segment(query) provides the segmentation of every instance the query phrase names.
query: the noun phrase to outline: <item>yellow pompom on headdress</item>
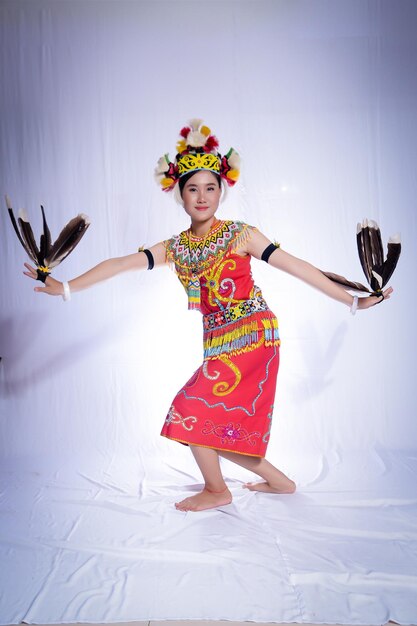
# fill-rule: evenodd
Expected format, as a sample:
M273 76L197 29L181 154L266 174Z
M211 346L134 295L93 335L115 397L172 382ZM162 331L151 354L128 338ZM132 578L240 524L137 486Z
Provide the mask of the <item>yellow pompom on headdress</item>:
M180 132L181 139L177 142L177 155L173 163L167 153L159 159L155 172L155 177L163 191L171 191L182 176L188 173L201 170L208 170L220 176L229 186L233 186L238 180L240 172L240 158L237 152L232 148L223 157L217 150L219 144L217 138L211 134L211 129L204 125L200 119L193 119L188 126L184 127Z

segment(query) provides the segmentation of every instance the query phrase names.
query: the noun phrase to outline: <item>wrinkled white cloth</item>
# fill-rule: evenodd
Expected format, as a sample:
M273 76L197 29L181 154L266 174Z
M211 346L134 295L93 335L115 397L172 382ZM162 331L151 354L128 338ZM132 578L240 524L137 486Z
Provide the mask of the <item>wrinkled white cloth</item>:
M172 503L198 490L197 484L169 489L148 484L141 493L107 484L105 477L91 475L66 476L64 470L51 477L12 473L5 474L1 483L0 610L1 624L21 623L112 622L179 619L356 624L384 624L390 619L402 624L415 623L417 615L417 494L415 486L417 458L383 453L341 460L331 468L324 467L314 483L300 487L298 493L284 496L247 492L237 478L228 482L235 499L231 506L198 513L177 512Z

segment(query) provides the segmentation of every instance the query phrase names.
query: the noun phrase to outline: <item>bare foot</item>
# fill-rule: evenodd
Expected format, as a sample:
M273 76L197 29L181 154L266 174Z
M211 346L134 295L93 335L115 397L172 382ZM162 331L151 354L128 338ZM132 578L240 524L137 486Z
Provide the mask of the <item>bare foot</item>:
M230 504L232 501L232 495L228 488L221 492L211 492L204 488L203 491L193 496L187 498L180 502L175 504L176 509L182 511L200 511Z
M270 493L281 494L287 494L294 493L296 489L295 483L289 479L286 481L279 485L272 486L268 482L252 483L247 483L243 485L243 488L246 488L252 491L258 491Z

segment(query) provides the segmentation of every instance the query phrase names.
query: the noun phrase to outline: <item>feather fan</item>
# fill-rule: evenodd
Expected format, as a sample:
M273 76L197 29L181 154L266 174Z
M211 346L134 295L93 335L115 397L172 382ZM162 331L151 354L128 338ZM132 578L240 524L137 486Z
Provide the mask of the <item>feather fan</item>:
M379 226L375 221L365 219L362 223L357 225L357 244L360 262L370 289L359 282L350 281L344 277L330 272L322 272L331 280L350 290L364 292L374 295L379 295L388 282L396 267L401 251L401 246L400 237L398 234L389 238L387 249L387 255L385 261L383 246Z
M39 248L36 242L32 228L24 211L19 211L18 221L16 221L11 204L10 199L6 195L6 203L12 224L19 240L28 255L37 267L38 279L44 282L50 271L65 259L75 248L85 233L90 223L88 216L80 214L69 221L67 225L62 229L56 241L52 243L50 230L47 223L44 209L41 204L43 228L43 232L40 237L40 243Z

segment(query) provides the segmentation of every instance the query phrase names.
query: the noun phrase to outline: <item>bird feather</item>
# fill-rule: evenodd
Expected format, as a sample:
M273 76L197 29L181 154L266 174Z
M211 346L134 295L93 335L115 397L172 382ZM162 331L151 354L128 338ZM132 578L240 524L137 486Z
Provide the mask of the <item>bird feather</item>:
M72 219L62 230L55 242L51 247L48 255L45 259L45 264L51 269L60 263L69 255L79 242L85 233L90 224L89 219L86 215L80 214Z
M369 227L371 246L372 261L374 269L378 267L382 268L384 260L383 246L380 231L378 224L374 221L370 220L369 223Z
M387 257L384 261L384 252L380 230L377 223L371 220L364 220L362 224L358 224L357 233L357 242L360 261L367 280L373 292L382 290L392 275L396 267L401 251L400 237L397 235L389 239Z
M35 240L32 228L25 214L22 211L22 216L19 217L18 220L22 237L26 244L25 248L29 255L32 260L38 265L40 264L39 255L40 257L38 245Z
M28 256L32 258L32 254L28 248L26 243L22 237L14 215L13 211L11 207L8 207L8 210L9 214L13 227L20 242L23 247L28 255Z
M342 286L351 290L370 293L369 288L358 282L351 281L340 275L331 272L321 271L325 276L334 282Z
M401 243L389 241L387 246L388 250L386 260L383 266L382 277L382 288L386 285L391 277L397 265L398 260L400 256L401 250Z
M45 265L45 259L49 254L51 246L51 236L49 228L47 223L44 208L41 204L42 219L43 221L43 233L40 238L40 258L42 265Z
M358 251L361 264L368 282L373 291L379 290L381 286L376 274L381 276L383 269L384 257L382 241L379 227L375 221L365 219L362 223L362 225L358 225L357 236Z
M364 220L357 234L357 242L359 258L368 283L371 284L372 278L372 259L369 229L368 225L367 220Z
M383 280L381 275L374 270L372 270L372 274L373 276L377 281L378 285L378 289L381 289L382 287Z

